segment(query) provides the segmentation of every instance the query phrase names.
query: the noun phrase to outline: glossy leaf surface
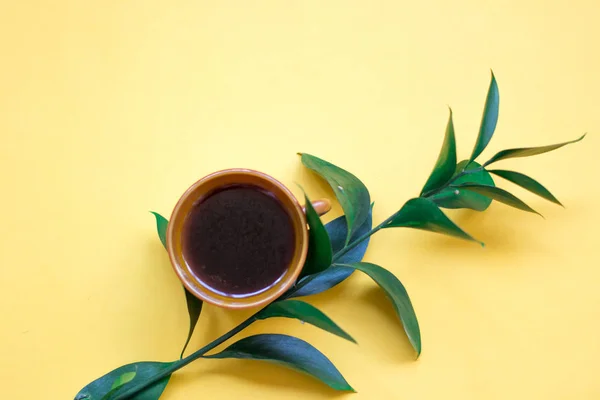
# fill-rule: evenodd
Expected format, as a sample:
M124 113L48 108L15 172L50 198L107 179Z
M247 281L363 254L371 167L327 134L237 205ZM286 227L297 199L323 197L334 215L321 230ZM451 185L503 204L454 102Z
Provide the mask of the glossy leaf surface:
M202 310L203 302L197 298L182 285L185 295L189 318L189 329L187 337L180 356L182 358L196 326ZM161 215L155 212L151 212L156 217L157 232L160 240L166 250L166 233L168 224L168 220Z
M455 187L459 190L469 190L486 196L505 204L521 210L541 215L515 196L508 192L497 187L473 184L466 183Z
M492 73L489 87L484 108L478 136L471 156L469 161L474 161L483 151L489 143L494 133L497 124L499 113L499 92L496 80L494 74Z
M167 244L166 243L166 235L168 224L168 220L158 213L154 212L150 212L155 216L156 222L157 233L158 235L160 240L165 249L166 249Z
M567 145L581 141L586 135L584 134L579 138L574 140L552 145L542 146L538 147L520 148L516 148L504 150L500 151L484 164L486 166L498 161L512 158L527 157L541 154L552 151Z
M121 392L133 386L138 382L142 382L168 368L172 363L152 362L138 362L122 366L114 370L92 382L85 387L76 395L75 400L111 400ZM158 400L169 381L170 375L160 381L130 398L132 400ZM125 375L135 373L134 378L118 386L114 387L115 383Z
M320 293L330 289L347 279L355 270L339 266L335 264L326 270L320 273L308 276L299 281L296 286L289 293L289 298L301 297Z
M334 255L344 249L347 235L347 225L345 217L343 215L326 224L325 227L329 235L331 242ZM365 254L370 240L370 236L359 244L337 259L336 262L343 263L349 263L361 261ZM373 203L369 210L368 216L364 223L358 228L351 239L352 241L364 235L372 229L372 217Z
M188 312L189 320L189 325L188 334L180 355L180 358L182 358L189 343L193 334L195 328L200 317L203 305L203 301L194 296L193 294L184 287L183 287L185 295Z
M221 352L213 355L203 356L207 358L214 358L223 359L230 358L266 361L287 367L307 374L321 381L332 388L339 391L354 391L330 360L318 350L308 343L295 337L279 334L260 334L244 338L231 345Z
M344 211L348 225L347 244L353 235L368 217L370 205L370 195L365 185L355 176L349 172L317 157L304 153L301 158L303 164L308 168L314 171L326 180L333 190Z
M452 117L452 110L450 110L450 114L446 129L444 141L434 168L429 177L420 194L422 194L440 187L452 177L455 171L457 162L456 143L454 128Z
M354 271L353 269L337 267L334 265L323 272L310 276L304 278L288 291L289 298L299 297L317 294L332 288L347 279ZM329 234L331 241L334 253L338 252L344 248L347 235L347 228L345 217L341 216L326 224L325 227ZM346 263L358 262L362 260L367 249L370 240L370 236L335 262ZM355 239L369 232L372 228L372 207L371 207L368 218L355 233L352 239Z
M429 231L448 235L467 240L474 241L480 243L456 225L430 200L425 198L413 198L404 205L383 228L405 227Z
M308 323L324 330L352 342L357 343L354 339L334 322L326 315L318 309L310 304L299 300L285 300L272 303L257 314L257 319L264 319L276 317L293 318Z
M422 347L420 329L416 315L408 294L403 285L391 272L377 265L370 263L361 262L348 265L350 267L360 271L366 274L374 280L384 291L392 303L396 312L400 318L406 334L413 348L420 356Z
M309 228L309 242L307 258L303 269L301 275L304 276L320 272L328 268L332 262L332 247L329 236L319 216L314 209L309 198L305 195L305 201L306 217Z
M130 371L132 372L127 372L123 374L114 381L112 387L111 385L111 390L113 390L133 380L137 374L136 371Z
M466 208L478 211L485 211L493 201L487 197L474 192L464 191L456 193L457 191L453 188L448 187L429 198L440 207L451 209L455 209ZM454 184L471 183L484 184L482 185L495 186L494 181L488 172L482 169L480 164L476 162L472 162L466 167L468 160L463 160L457 166L454 176L460 174L462 170L468 171L477 170L459 177L453 182Z
M506 170L489 170L489 172L501 177L520 186L529 191L549 201L562 206L559 200L549 191L542 185L538 182L532 178L524 174L518 172Z

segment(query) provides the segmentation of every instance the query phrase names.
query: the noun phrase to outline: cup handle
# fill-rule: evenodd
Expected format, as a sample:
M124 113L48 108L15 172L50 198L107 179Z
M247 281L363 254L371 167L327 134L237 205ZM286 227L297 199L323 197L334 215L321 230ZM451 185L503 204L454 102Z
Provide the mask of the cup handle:
M325 214L331 210L331 203L328 199L324 198L323 199L319 199L311 202L312 205L318 215L321 216ZM306 210L304 206L303 205L302 209L305 214Z

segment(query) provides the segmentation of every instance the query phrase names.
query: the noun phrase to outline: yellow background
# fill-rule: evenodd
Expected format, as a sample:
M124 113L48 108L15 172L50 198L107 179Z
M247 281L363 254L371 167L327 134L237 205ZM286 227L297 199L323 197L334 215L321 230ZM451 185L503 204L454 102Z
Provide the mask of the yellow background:
M453 106L460 158L468 157L474 142L492 67L497 77L501 93L500 122L484 158L503 148L557 143L590 132L583 142L543 156L504 162L498 167L521 170L542 181L566 206L566 210L516 189L546 220L495 203L484 213L462 211L449 213L461 226L487 244L486 248L434 234L410 230L388 230L375 235L366 259L391 269L407 287L420 321L424 351L417 363L390 304L367 277L357 276L331 292L310 299L357 339L357 346L295 320L271 320L257 323L246 332L291 332L321 348L359 392L347 399L600 399L600 300L597 226L600 222L599 160L600 103L599 6L596 0L482 1L151 1L147 0L67 1L2 0L0 7L0 247L0 380L3 399L70 399L88 382L126 362L176 359L188 328L183 293L157 237L150 209L168 215L181 193L195 180L217 169L240 166L262 170L284 181L298 194L297 181L314 197L332 194L301 166L296 151L310 152L352 171L366 183L375 202L375 221L381 221L421 189L438 155L448 114L447 105ZM163 399L329 399L342 397L313 379L278 367L251 361L198 361L175 375ZM195 349L223 333L248 314L206 307L190 348ZM327 219L340 214L339 206Z

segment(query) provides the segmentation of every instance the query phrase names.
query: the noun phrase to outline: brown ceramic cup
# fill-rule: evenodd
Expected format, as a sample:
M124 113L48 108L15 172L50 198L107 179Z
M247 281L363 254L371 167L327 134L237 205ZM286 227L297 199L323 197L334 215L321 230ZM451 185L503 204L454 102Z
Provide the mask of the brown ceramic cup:
M201 179L192 185L181 197L175 207L170 218L167 231L167 249L173 268L185 287L195 296L200 299L218 306L236 309L254 307L266 304L274 300L284 293L297 280L306 259L308 247L308 230L304 210L292 193L287 187L269 175L257 171L246 169L228 169L213 173ZM185 261L183 253L183 241L184 223L193 206L221 188L233 185L248 185L258 187L276 197L287 212L291 220L295 235L295 245L291 262L281 278L265 290L258 293L230 296L213 290L196 275ZM331 206L329 200L323 199L312 203L316 211L321 215L329 211Z

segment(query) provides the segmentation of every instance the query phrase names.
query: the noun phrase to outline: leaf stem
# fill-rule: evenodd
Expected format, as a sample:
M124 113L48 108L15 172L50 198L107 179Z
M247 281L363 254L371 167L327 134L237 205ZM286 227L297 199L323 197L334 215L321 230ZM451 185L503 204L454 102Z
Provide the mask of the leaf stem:
M334 263L363 241L381 229L393 219L396 214L395 212L388 218L380 224L368 232L364 234L346 246L332 257ZM440 192L445 189L450 187L455 181L461 177L478 172L484 169L482 166L477 168L468 170L464 170L459 173L453 177L440 187L429 191L419 197L429 197L435 194ZM447 197L452 197L456 194L453 193Z
M396 213L394 213L384 221L349 244L342 249L333 256L333 262L337 261L344 255L354 248L366 239L381 229L392 220Z
M205 346L186 357L175 362L159 373L138 384L127 389L115 396L113 400L123 400L131 397L168 376L192 362L200 358L209 351L213 349L243 330L254 322L258 320L256 317L260 311L258 311L240 324Z
M192 362L200 358L205 354L234 336L253 323L258 320L257 315L263 310L261 309L237 326L205 346L186 357L175 362L161 372L134 386L132 386L118 394L111 400L123 400L128 399ZM380 224L355 240L343 249L334 255L333 261L338 259L369 237L384 227L393 218L395 213ZM277 299L276 301L284 300L308 283L308 282L301 282L290 292Z
M257 320L257 316L262 310L262 309L237 326L205 346L186 357L175 362L159 373L138 384L127 389L116 395L113 400L123 400L128 399L192 362L200 358L205 354L237 334ZM354 240L333 256L333 263L334 263L369 237L383 228L393 219L396 214L396 212L374 228ZM428 197L445 189L460 177L480 171L484 168L482 167L466 171L464 170L452 178L441 187L424 193L421 197ZM277 300L284 300L309 282L299 283L292 292L285 294Z
M478 172L482 171L485 168L481 167L476 168L468 170L464 170L454 176L443 185L436 189L434 189L422 194L420 197L429 197L433 195L438 193L447 188L458 179L464 176Z

